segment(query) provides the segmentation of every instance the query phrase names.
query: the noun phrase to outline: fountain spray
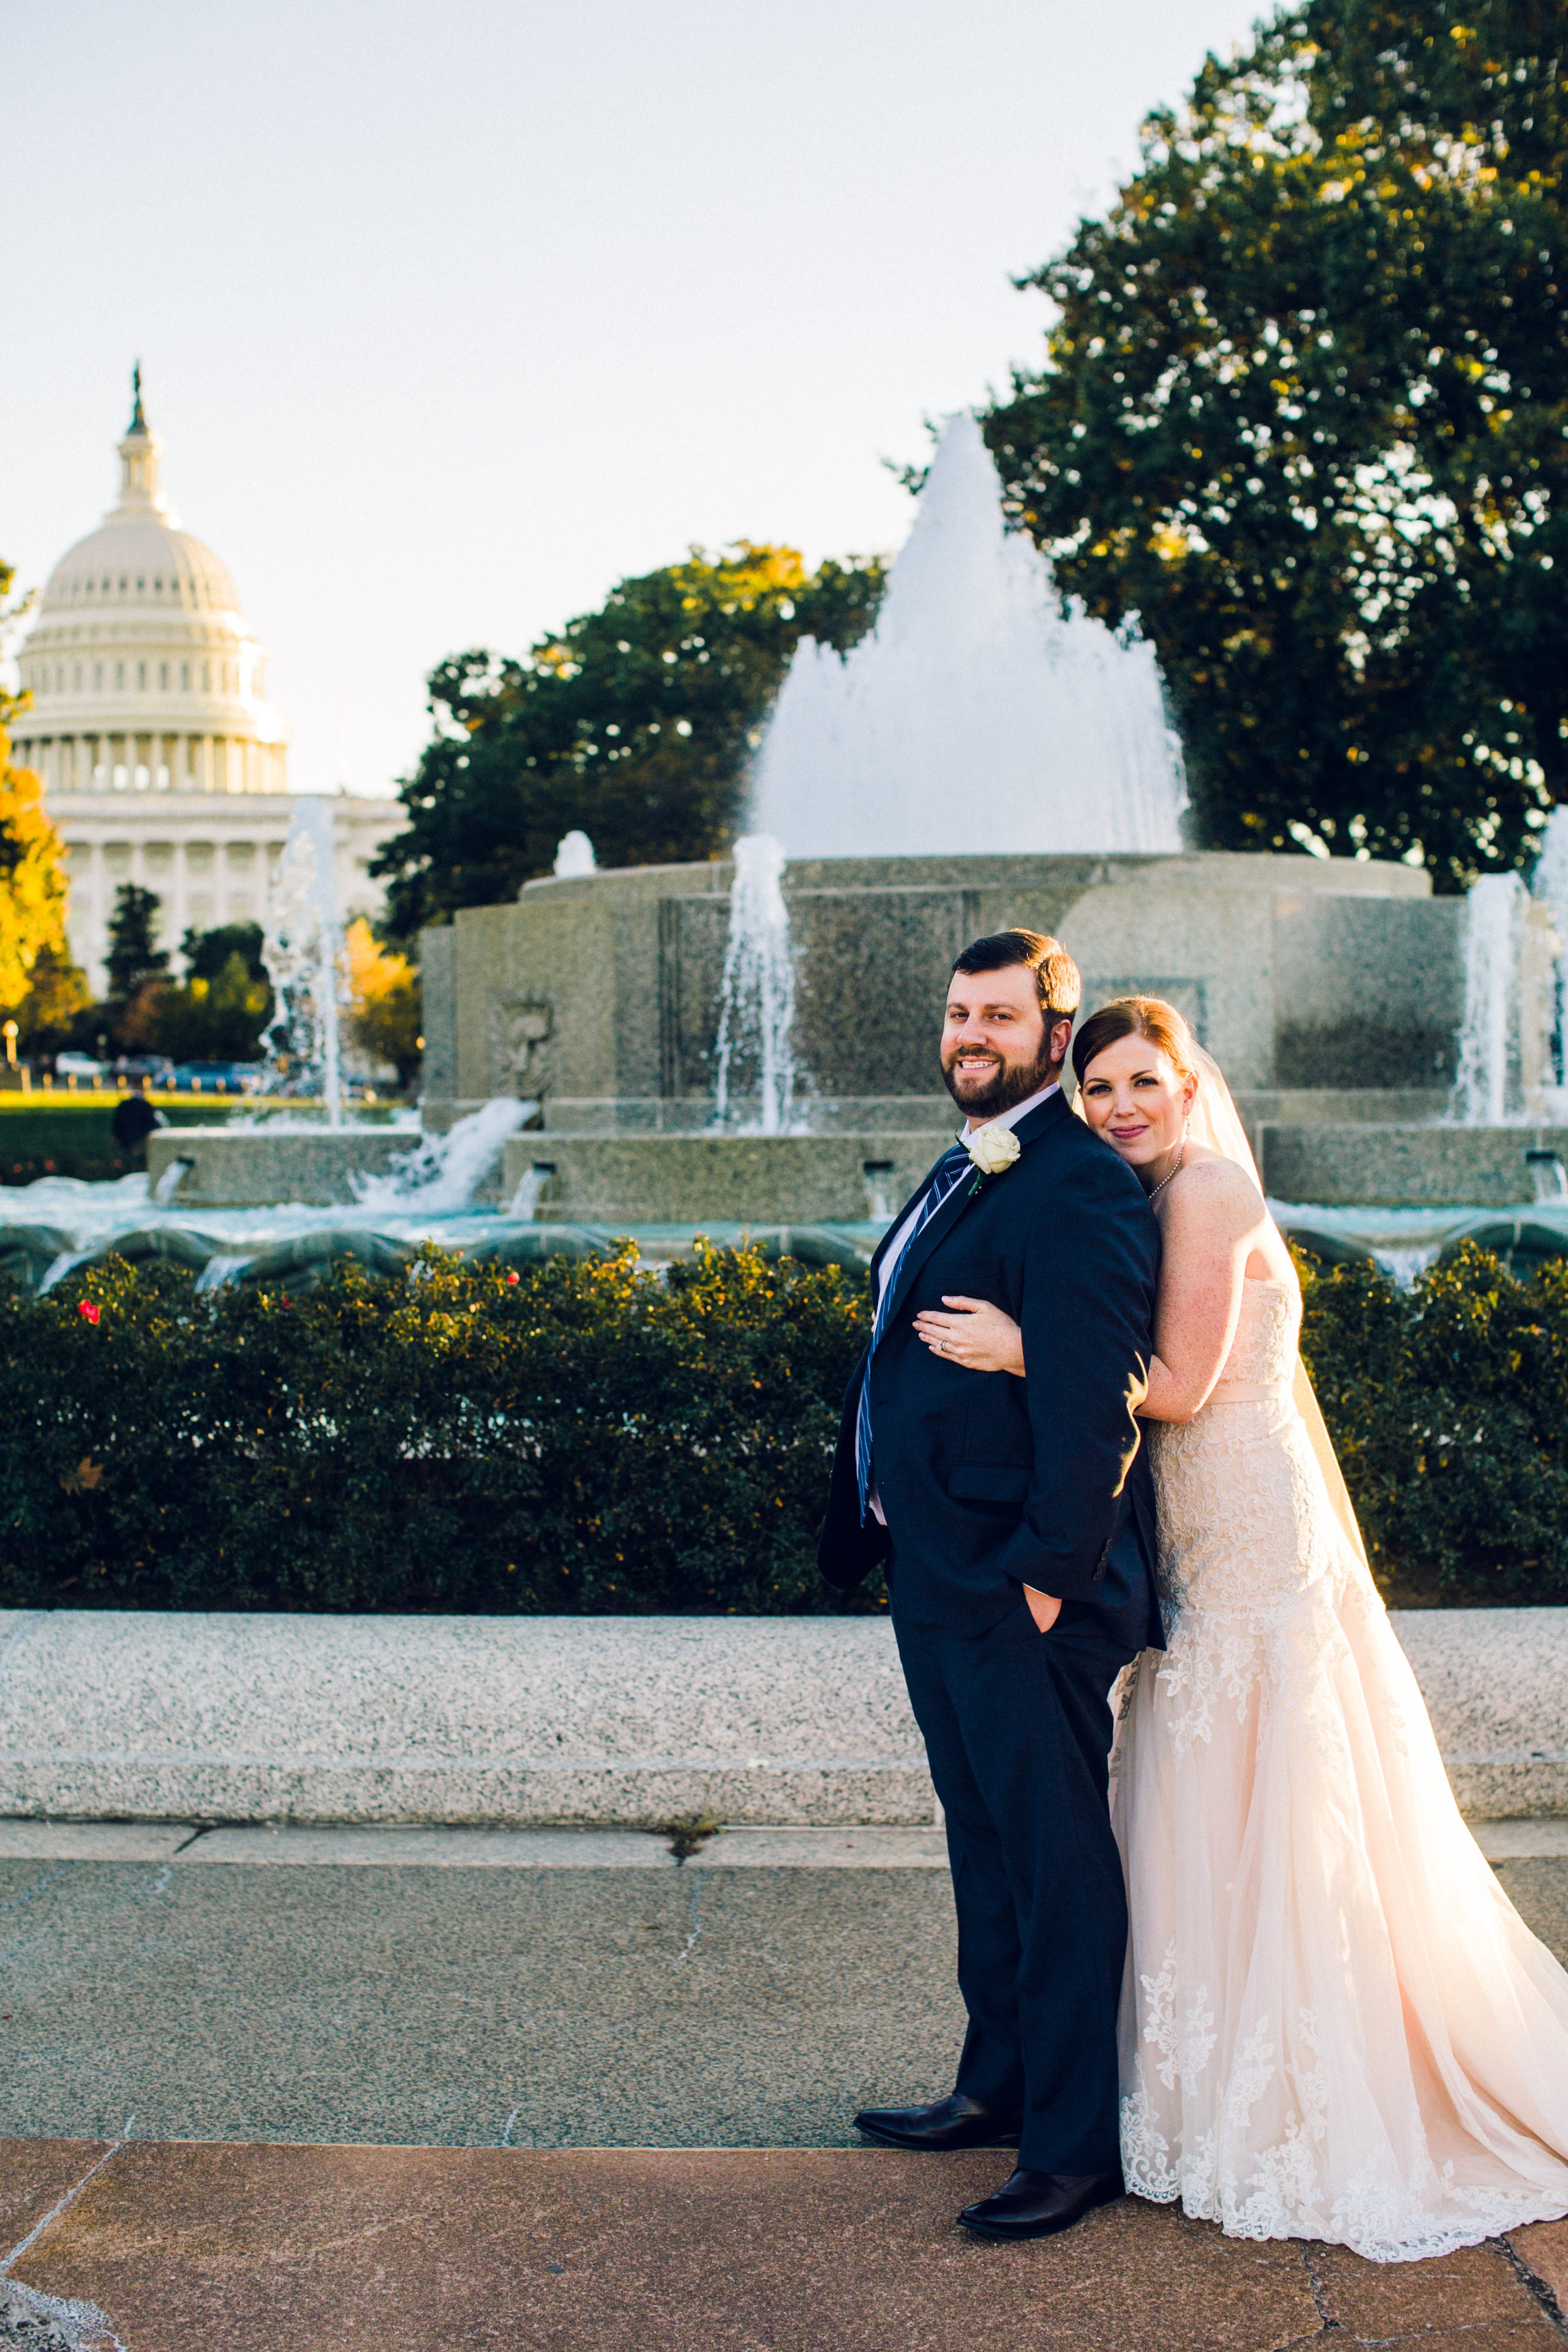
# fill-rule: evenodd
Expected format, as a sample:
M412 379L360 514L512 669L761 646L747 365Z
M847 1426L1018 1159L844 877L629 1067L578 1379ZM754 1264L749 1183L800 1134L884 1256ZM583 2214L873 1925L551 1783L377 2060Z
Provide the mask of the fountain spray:
M275 996L275 1013L261 1045L272 1066L262 1091L319 1091L330 1129L344 1125L340 1017L343 983L342 944L336 902L334 803L320 795L299 798L270 897L263 960Z
M744 835L734 846L735 877L731 891L729 932L722 981L721 1011L716 1046L716 1125L724 1126L729 1111L733 1066L740 1055L756 1065L759 1132L776 1135L788 1128L796 1076L791 1043L795 980L787 908L781 887L786 860L780 843L768 835Z
M1452 1112L1459 1125L1501 1126L1516 1114L1518 1045L1516 1026L1520 1010L1521 944L1527 895L1517 873L1482 876L1470 889L1466 908L1464 1004Z

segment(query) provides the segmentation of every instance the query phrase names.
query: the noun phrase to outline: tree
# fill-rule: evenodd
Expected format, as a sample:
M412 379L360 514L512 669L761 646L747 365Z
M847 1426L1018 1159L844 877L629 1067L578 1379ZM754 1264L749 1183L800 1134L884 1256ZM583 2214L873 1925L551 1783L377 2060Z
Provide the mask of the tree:
M589 833L601 866L706 858L729 845L741 808L746 765L799 638L807 635L846 651L873 622L884 575L876 559L829 562L809 573L795 550L743 541L714 557L695 547L686 562L617 583L599 611L577 617L517 659L480 651L452 656L427 681L436 734L400 792L411 821L371 864L389 882L387 936L404 941L456 908L511 898L524 881L550 871L559 837L575 827Z
M404 956L383 949L376 940L370 924L361 917L349 926L344 940L351 995L350 1034L362 1052L373 1060L394 1064L401 1087L409 1087L417 1073L423 1050L421 983L417 971Z
M167 981L170 954L156 944L162 905L156 894L134 883L120 885L109 925L109 945L106 960L109 1003L124 1007L149 983Z
M31 772L10 765L8 724L29 699L0 691L0 1013L12 1014L26 996L36 960L44 950L66 957L65 913L67 899L63 844L44 813L39 779ZM0 562L0 649L31 599L5 606L14 576L14 568Z
M187 929L181 944L187 976L183 985L154 982L141 987L127 1025L129 1034L179 1061L254 1059L272 1011L273 995L262 959L263 932L256 924L240 921L201 932Z
M85 1025L82 1019L91 1000L85 973L58 950L47 945L39 949L29 972L27 991L16 1009L21 1046L30 1054L52 1054L79 1041Z
M1041 372L1020 375L985 424L1015 518L1053 558L1061 588L1113 625L1137 616L1155 645L1186 745L1197 824L1208 845L1408 858L1447 889L1530 858L1553 799L1568 796L1568 667L1561 657L1561 582L1568 553L1568 341L1563 300L1564 120L1561 7L1528 0L1305 0L1260 30L1249 56L1206 64L1183 110L1155 113L1143 130L1141 167L1109 211L1029 279L1057 305Z
M267 979L263 955L264 934L260 924L240 920L202 931L189 927L182 939L180 953L184 963L187 982L196 979L214 980L233 957L238 954L250 979L266 986Z

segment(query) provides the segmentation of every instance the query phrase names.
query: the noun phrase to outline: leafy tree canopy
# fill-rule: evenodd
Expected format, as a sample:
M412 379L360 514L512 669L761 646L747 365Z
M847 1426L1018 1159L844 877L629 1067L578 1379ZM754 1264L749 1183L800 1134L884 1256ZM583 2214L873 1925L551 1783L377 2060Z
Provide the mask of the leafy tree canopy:
M162 906L157 894L134 883L120 885L109 925L109 944L105 961L108 982L108 1003L123 1007L148 983L166 980L170 955L156 944Z
M1448 889L1529 857L1553 798L1568 798L1568 666L1562 658L1562 603L1568 562L1568 334L1562 289L1565 127L1562 6L1541 0L1308 0L1260 28L1249 56L1205 65L1184 110L1155 113L1144 127L1141 167L1110 210L1030 278L1057 306L1044 364L986 419L1014 515L1054 560L1061 586L1110 623L1137 614L1157 649L1186 744L1197 821L1208 845L1409 858Z
M256 1056L260 1037L271 1016L274 998L262 961L263 932L255 923L235 922L203 931L188 929L180 946L187 974L183 986L147 973L133 981L133 998L120 1027L123 1042L134 1047L151 1047L178 1061L249 1061Z
M28 698L0 692L0 1013L11 1014L27 995L34 964L42 950L66 957L65 915L67 896L63 845L44 812L38 777L10 763L8 725ZM14 575L13 568L0 562L0 646L10 625L20 618L27 600L8 608L5 604Z
M575 827L590 835L600 864L611 866L708 857L727 847L740 810L746 764L799 638L809 635L844 652L873 622L884 574L875 558L825 562L809 573L796 550L742 541L716 556L694 547L687 561L616 584L601 610L575 618L518 659L477 651L451 657L428 680L436 733L402 792L410 826L384 847L371 869L389 878L388 936L406 940L457 908L509 899L526 880L550 872L559 838Z
M267 978L263 957L264 934L260 924L238 920L204 930L188 928L180 945L188 982L198 979L214 980L225 969L231 956L238 954L251 980L265 982Z
M94 1043L84 1017L91 1001L85 973L70 961L68 954L47 945L39 950L30 970L26 992L16 1008L20 1045L28 1053L50 1054L74 1044L89 1047Z

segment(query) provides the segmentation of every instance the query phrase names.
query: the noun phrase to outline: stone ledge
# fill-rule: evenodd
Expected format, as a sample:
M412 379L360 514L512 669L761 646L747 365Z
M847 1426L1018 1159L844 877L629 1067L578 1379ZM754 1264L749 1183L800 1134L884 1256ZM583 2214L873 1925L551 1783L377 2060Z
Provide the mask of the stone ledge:
M1321 1122L1314 1124L1264 1122L1252 1130L1266 1189L1271 1198L1317 1206L1502 1208L1530 1202L1535 1195L1527 1150L1561 1148L1562 1129L1532 1126L1448 1127L1432 1124Z
M111 1822L265 1822L612 1828L703 1811L736 1827L915 1828L933 1822L935 1802L886 1619L374 1617L66 1611L0 1613L0 1815ZM1393 1621L1422 1685L1460 1803L1477 1820L1568 1815L1568 1609L1396 1612Z

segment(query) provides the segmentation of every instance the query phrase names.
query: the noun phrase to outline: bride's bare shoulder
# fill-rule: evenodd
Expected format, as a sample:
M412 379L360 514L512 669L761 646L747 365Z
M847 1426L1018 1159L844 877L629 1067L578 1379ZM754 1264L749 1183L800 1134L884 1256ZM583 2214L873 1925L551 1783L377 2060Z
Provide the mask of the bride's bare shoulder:
M1167 1221L1191 1229L1221 1227L1234 1234L1244 1233L1266 1215L1265 1204L1258 1188L1241 1167L1205 1146L1192 1144L1166 1193Z

